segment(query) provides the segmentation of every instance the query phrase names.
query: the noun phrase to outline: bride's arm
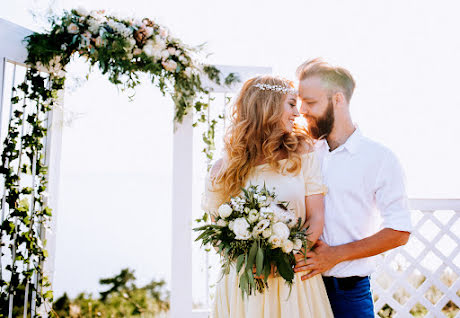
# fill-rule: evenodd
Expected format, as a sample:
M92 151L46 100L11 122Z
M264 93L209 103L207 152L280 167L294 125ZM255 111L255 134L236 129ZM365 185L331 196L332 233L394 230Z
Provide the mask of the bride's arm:
M321 235L323 230L324 224L324 194L313 194L305 197L306 211L306 221L304 227L308 227L307 233L308 235L307 239L311 242L311 246L314 245Z

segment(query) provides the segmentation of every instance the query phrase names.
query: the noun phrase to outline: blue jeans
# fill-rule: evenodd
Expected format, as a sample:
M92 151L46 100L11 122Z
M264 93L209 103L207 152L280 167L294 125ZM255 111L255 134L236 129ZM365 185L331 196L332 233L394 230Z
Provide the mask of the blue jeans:
M332 309L335 318L374 318L374 310L369 277L366 277L353 284L345 286L336 277L323 277L326 289Z

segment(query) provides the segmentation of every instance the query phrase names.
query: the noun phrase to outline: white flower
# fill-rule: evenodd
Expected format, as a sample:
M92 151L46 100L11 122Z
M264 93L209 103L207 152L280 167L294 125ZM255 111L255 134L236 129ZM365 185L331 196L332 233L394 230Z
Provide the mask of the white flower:
M227 226L228 223L224 220L223 219L219 219L216 223L216 225L224 227Z
M167 29L166 29L162 27L159 28L159 33L162 38L166 38L168 35L168 33Z
M191 77L192 75L192 69L190 67L186 67L184 71L184 73L187 77ZM247 214L246 209L246 208L244 210Z
M80 7L77 7L76 11L78 15L83 16L87 16L89 13L87 9L82 6L78 6Z
M61 45L61 50L65 51L67 49L67 45L65 43Z
M89 19L89 25L88 30L93 34L97 34L99 33L100 25L98 21L94 19Z
M167 49L170 55L175 55L176 51L177 50L173 47L170 47Z
M302 241L300 239L296 238L293 243L294 245L293 249L297 251L301 250L302 246Z
M74 23L72 23L68 25L67 28L68 33L73 34L77 34L79 31L79 27Z
M245 213L248 214L250 210L250 208L249 207L245 207L244 210ZM191 68L186 68L186 70L189 69Z
M265 238L269 238L272 234L272 232L271 228L267 228L262 232L262 236Z
M234 220L233 228L233 232L234 232L236 236L235 239L240 240L246 240L250 238L251 237L251 233L249 231L249 224L245 218L238 218Z
M186 64L188 62L187 59L184 55L180 55L179 58L178 58L181 63Z
M273 235L269 238L268 242L272 245L272 248L276 248L281 247L282 241L278 236L274 235Z
M222 204L218 209L219 216L224 219L228 217L232 214L233 210L228 204Z
M257 210L253 209L249 212L248 219L248 220L251 224L256 222L258 220L259 216L259 214Z
M280 239L284 241L284 240L288 239L290 232L290 231L286 224L281 222L278 222L272 226L272 228L274 235L278 236Z
M146 35L147 38L151 37L154 31L155 30L151 27L145 27Z
M161 53L161 55L163 59L167 59L170 55L168 51L169 50L163 50Z
M128 42L130 46L130 48L133 48L136 44L136 40L134 38L130 38L129 37Z
M282 249L284 253L291 253L291 250L292 252L294 246L293 242L289 240L285 240L282 244Z
M262 220L258 222L252 231L258 234L262 233L270 224L269 220Z
M176 62L172 60L167 60L169 61L163 61L162 64L164 68L168 71L175 71L177 68L177 64Z
M261 201L266 201L267 197L266 199L266 196L260 196L259 199Z
M102 46L103 45L103 41L101 37L99 35L95 40L95 46L98 47Z
M133 24L138 27L145 25L140 18L136 18L133 20Z
M231 231L233 231L234 223L233 219L232 221L229 222L228 227Z
M139 48L135 48L133 52L134 55L140 55L142 52L143 51Z
M151 57L154 55L154 48L150 45L145 45L143 48L144 53L148 56Z
M297 219L296 218L291 216L291 217L288 218L288 224L287 224L289 228L293 228L297 223Z

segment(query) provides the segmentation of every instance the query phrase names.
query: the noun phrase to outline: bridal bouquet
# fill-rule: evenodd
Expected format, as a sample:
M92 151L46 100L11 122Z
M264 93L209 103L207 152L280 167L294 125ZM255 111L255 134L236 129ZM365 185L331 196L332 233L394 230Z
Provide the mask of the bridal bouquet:
M231 266L236 266L236 270L239 275L239 286L243 294L262 293L268 287L267 280L273 269L275 270L274 275L280 275L291 287L294 276L293 267L295 263L294 253L308 247L306 228L302 228L300 218L296 218L294 212L289 209L289 203L285 201L278 201L274 191L269 191L265 185L261 188L252 184L246 189L242 189L242 194L221 205L218 209L218 215L214 217L212 224L208 224L192 229L201 233L195 241L201 241L203 246L209 244L218 250L222 257L222 263L223 274L228 274ZM196 221L207 221L207 214L203 218Z

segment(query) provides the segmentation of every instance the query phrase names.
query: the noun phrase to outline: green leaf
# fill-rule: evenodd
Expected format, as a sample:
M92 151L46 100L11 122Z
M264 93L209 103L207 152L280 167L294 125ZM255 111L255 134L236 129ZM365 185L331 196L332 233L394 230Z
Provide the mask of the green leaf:
M252 269L250 269L246 270L246 271L248 278L248 283L251 287L251 289L255 291L256 287L255 283L254 276ZM251 294L250 292L249 294Z
M260 247L258 247L256 258L256 273L257 277L258 275L259 277L263 270L263 266L264 256L263 249Z
M247 261L246 266L246 270L250 269L252 273L252 268L254 264L255 259L258 247L257 241L254 241L251 247L249 252Z
M248 291L248 280L247 273L245 270L242 275L240 277L239 286L242 291L242 295L244 296L245 292L247 295Z
M236 269L237 273L239 273L243 265L245 258L245 254L240 254L237 259L236 265Z
M277 258L277 265L280 275L287 281L291 283L294 277L294 272L289 261L288 257L285 254L281 257Z

